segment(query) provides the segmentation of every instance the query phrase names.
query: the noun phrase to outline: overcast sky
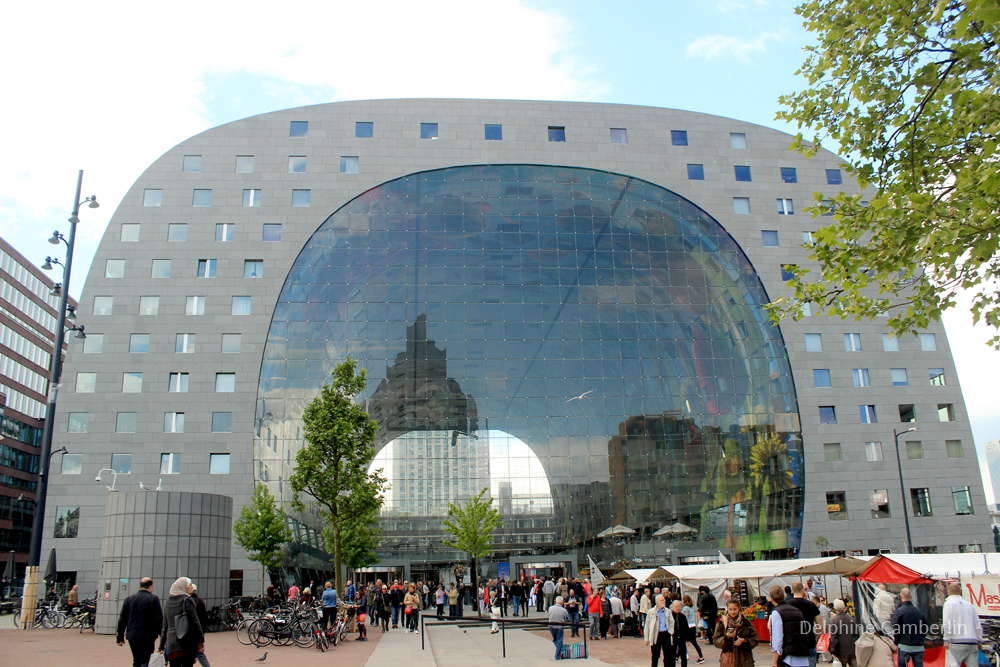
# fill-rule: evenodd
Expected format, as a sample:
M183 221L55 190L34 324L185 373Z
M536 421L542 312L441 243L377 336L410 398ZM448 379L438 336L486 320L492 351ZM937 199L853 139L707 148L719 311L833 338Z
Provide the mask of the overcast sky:
M795 74L810 38L793 11L795 3L782 0L728 0L637 2L562 0L468 2L262 2L82 3L61 0L51 3L11 3L2 11L7 29L0 44L8 102L0 107L0 235L39 265L55 248L45 242L53 229L66 229L78 169L85 169L84 194L96 194L103 207L81 214L71 292L77 297L103 231L127 189L150 163L177 143L206 129L251 115L305 104L358 99L406 97L457 97L594 101L679 108L733 117L787 131L795 130L774 120L779 96L805 86ZM982 463L982 443L1000 436L994 385L1000 373L1000 354L987 348L988 330L974 327L966 307L947 314L945 321ZM988 502L994 498L985 473Z

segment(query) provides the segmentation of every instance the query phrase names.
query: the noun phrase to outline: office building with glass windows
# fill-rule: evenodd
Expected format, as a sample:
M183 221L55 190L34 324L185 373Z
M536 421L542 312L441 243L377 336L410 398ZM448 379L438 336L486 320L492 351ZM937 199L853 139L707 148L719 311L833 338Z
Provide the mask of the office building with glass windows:
M487 488L504 515L490 571L568 572L587 560L692 563L726 552L739 559L905 549L904 507L918 550L960 551L988 537L989 523L971 432L944 328L936 323L917 337L891 338L881 322L860 323L815 316L774 324L763 306L788 290L789 264L807 264L805 247L825 220L807 212L815 198L856 191L836 156L824 150L810 160L789 149L789 135L737 120L678 110L603 104L470 100L388 100L326 104L264 114L211 129L170 149L138 178L111 219L86 282L80 309L89 336L104 336L100 350L71 341L55 443L83 455L52 478L45 545L60 548L60 564L86 584L97 582L107 484L92 481L98 468L115 468L119 490L159 485L166 491L205 491L233 497L236 512L261 481L286 505L295 538L285 562L287 576L309 582L330 569L315 515L291 512L289 480L303 435L302 413L340 361L353 356L369 372L369 387L358 397L378 424L375 461L392 485L383 510L379 570L413 577L450 567L464 557L443 545L446 508ZM233 545L233 580L259 570ZM59 535L60 515L78 512L78 532ZM899 439L904 483L898 482L894 432L916 427ZM259 577L246 576L245 593L257 592Z

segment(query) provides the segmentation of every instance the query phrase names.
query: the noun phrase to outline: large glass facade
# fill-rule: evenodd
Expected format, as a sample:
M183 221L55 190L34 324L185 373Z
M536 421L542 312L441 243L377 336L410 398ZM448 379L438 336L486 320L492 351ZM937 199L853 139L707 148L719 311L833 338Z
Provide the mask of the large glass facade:
M524 165L461 167L418 173L379 186L354 199L328 218L308 241L286 279L268 334L259 383L255 474L288 502L288 480L302 436L301 415L336 365L350 354L366 368L371 382L360 399L378 424L378 466L392 483L384 510L381 555L444 563L459 557L442 545L446 508L488 487L505 517L496 542L500 554L546 554L584 546L592 553L623 553L654 556L719 547L774 556L798 549L802 518L803 456L796 396L781 334L761 306L769 301L747 257L721 226L698 207L674 193L636 178L594 170ZM316 527L307 513L294 516L299 551L321 555ZM618 524L634 532L625 539L600 535Z

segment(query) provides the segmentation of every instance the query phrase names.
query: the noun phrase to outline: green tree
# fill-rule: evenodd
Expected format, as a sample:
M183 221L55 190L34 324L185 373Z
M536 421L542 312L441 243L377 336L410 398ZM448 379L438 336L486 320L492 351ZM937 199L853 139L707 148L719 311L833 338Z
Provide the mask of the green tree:
M807 155L814 155L824 140L832 140L849 159L841 166L868 192L840 195L825 205L817 193L815 212L834 212L831 224L819 230L808 257L818 263L818 272L800 268L794 280L795 298L775 301L775 314L800 318L803 301L831 314L860 320L888 314L887 324L898 336L925 327L955 303L957 290L970 290L974 320L1000 326L1000 299L993 280L1000 269L1000 156L997 151L1000 128L1000 4L995 0L914 0L902 3L885 0L811 0L796 7L806 27L818 37L799 72L809 81L804 91L779 98L785 108L776 116L814 134L808 143L800 132L792 146ZM1000 335L991 342L1000 347Z
M353 399L367 385L366 370L357 368L357 361L349 357L334 369L332 382L324 386L318 396L306 407L303 418L306 444L296 454L296 468L288 480L295 495L292 505L298 511L305 511L305 505L298 496L304 493L312 496L319 508L319 516L326 524L323 532L327 548L334 556L337 590L342 592L342 566L345 562L353 567L363 567L378 561L375 552L378 542L377 516L383 503L387 482L380 469L369 473L368 468L375 455L376 424Z
M476 496L468 499L464 505L460 506L449 502L448 518L442 523L454 537L454 541L443 540L445 546L466 552L471 560L471 584L473 591L478 590L477 574L478 570L478 560L493 552L493 531L502 525L502 517L500 512L492 507L492 497L482 500L488 489L484 487ZM475 607L478 609L478 600Z
M292 535L285 523L285 513L277 504L265 483L257 483L250 503L244 506L233 526L235 540L248 554L248 559L262 565L262 584L266 584L267 572L280 566L283 560L282 545L292 540Z

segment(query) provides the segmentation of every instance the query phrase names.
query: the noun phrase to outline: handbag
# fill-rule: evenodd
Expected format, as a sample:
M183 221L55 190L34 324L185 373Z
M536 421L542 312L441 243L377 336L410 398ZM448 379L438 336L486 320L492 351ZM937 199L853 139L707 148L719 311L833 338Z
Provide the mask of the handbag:
M160 652L154 652L151 656L149 662L149 667L165 667L165 661L164 654Z
M720 667L736 667L736 662L735 649L734 651L722 652L719 658L719 663Z
M829 652L830 642L831 638L829 633L822 633L817 640L816 650L819 653Z
M175 633L178 640L182 640L189 632L189 622L186 614L182 613L174 617L175 629Z
M412 607L408 606L404 608L406 609L405 610L404 613L408 615L412 614Z

